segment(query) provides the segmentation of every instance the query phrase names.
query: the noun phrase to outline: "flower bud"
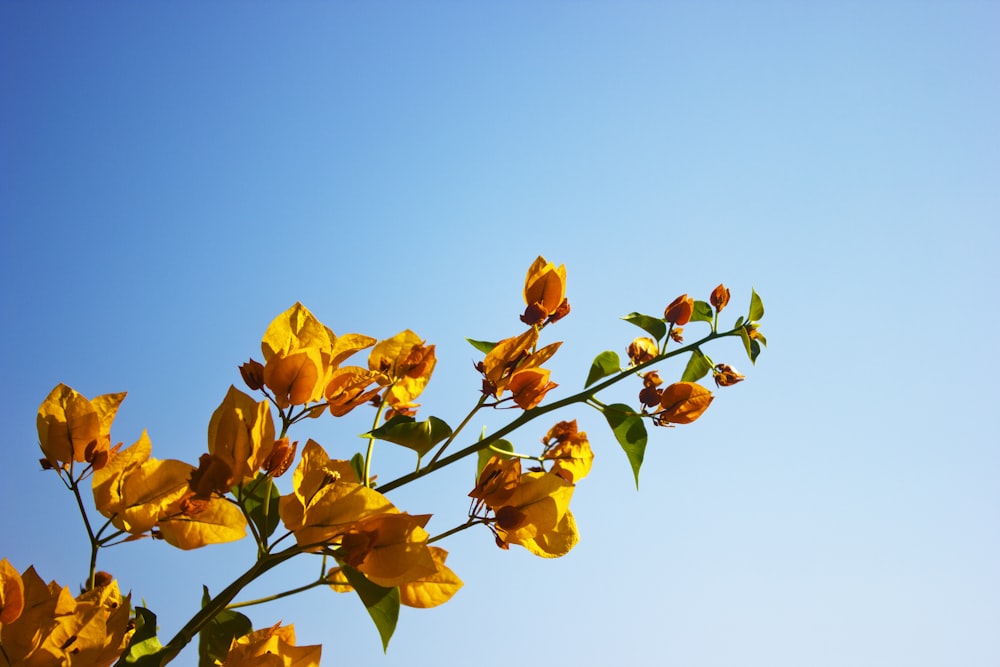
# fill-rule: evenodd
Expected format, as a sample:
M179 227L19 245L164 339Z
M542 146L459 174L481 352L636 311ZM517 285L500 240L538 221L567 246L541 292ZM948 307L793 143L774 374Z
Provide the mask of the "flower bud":
M714 379L718 387L726 387L731 386L745 379L745 376L736 371L734 368L726 364L717 364L713 370Z
M247 386L253 391L260 390L264 385L264 366L251 358L247 363L242 364L239 368L242 377Z
M633 366L636 366L650 361L657 356L659 351L656 342L652 339L648 337L638 337L631 342L627 349L627 353Z
M683 326L689 322L693 312L694 300L686 294L683 294L670 303L665 310L664 315L664 319L668 322L673 325Z
M710 298L710 303L717 312L721 312L728 303L730 299L730 290L720 283L712 292Z

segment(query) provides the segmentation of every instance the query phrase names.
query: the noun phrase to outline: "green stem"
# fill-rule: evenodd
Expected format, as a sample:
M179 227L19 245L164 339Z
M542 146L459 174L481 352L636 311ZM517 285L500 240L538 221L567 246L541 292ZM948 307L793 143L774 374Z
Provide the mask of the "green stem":
M476 521L471 516L468 521L427 540L426 544L431 544L441 540L449 536L465 530L470 527L482 523L481 521Z
M469 422L474 415L482 408L485 403L487 397L484 393L474 406L455 430L451 434L434 455L428 465L434 465L438 460L449 445L455 440L458 435Z
M366 487L371 488L370 469L374 447L375 437L371 436L367 436L369 441L364 462L362 484ZM391 383L383 395L383 400L381 401L371 429L373 431L377 428L383 414L387 402L385 399L392 387Z
M329 584L324 577L320 579L294 589L252 600L235 603L231 603L226 606L226 609L234 609L261 604L297 594L318 586Z
M384 494L476 453L531 421L546 414L563 408L573 404L588 401L596 394L648 367L682 354L693 351L700 346L719 338L739 335L739 328L722 333L713 332L700 340L669 352L664 352L649 361L630 368L594 386L561 400L525 411L517 418L488 436L465 448L429 464L420 470L403 475L380 486L379 491Z
M275 554L269 554L260 559L197 612L188 622L166 645L162 650L158 664L163 665L173 660L216 615L230 604L237 594L253 581L268 571L302 552L302 547L295 546ZM125 667L124 656L115 664L119 667Z

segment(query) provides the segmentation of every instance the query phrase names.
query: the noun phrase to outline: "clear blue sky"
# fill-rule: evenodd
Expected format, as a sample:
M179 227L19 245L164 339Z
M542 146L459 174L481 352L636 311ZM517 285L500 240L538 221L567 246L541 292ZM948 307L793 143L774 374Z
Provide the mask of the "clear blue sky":
M0 413L7 424L0 487L0 556L71 586L86 575L86 541L70 497L51 476L38 471L34 412L52 386L63 381L87 395L129 391L111 435L129 444L148 428L155 457L194 460L205 449L207 420L273 317L299 299L335 331L386 337L409 327L437 345L440 365L423 402L428 413L456 422L476 398L475 353L462 338L494 339L518 333L523 272L538 253L567 266L572 315L551 330L565 344L552 364L559 397L579 387L596 352L624 348L637 331L617 318L633 310L656 313L682 291L704 297L720 281L733 288L733 310L744 309L752 286L764 297L769 348L751 368L737 345L724 344L709 353L748 374L747 382L723 391L698 424L654 432L637 494L626 461L596 412L572 411L598 451L593 475L580 484L572 504L583 542L556 562L496 549L488 532L468 531L445 544L466 588L435 611L405 610L387 656L357 600L322 590L252 611L256 626L294 621L301 644L324 643L324 665L644 665L774 667L994 667L1000 663L1000 452L996 371L1000 237L1000 8L992 2L503 3L9 2L0 7ZM168 637L197 606L202 582L217 590L254 557L249 542L189 554L147 543L106 551L100 564L157 613ZM456 466L438 479L406 489L393 500L412 513L433 512L440 531L463 520L473 471ZM365 420L353 417L303 432L344 457L356 450ZM282 569L260 595L308 581L312 564ZM387 478L413 461L385 450L376 463ZM540 423L514 438L530 447L549 425Z

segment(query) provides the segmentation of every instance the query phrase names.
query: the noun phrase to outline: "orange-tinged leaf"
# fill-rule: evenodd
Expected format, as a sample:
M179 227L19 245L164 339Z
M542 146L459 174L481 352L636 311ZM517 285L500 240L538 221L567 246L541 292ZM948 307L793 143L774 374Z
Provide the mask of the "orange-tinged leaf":
M283 409L291 405L304 405L308 403L321 400L323 393L328 382L331 369L325 363L320 348L303 348L272 357L266 364L264 370L264 382L273 393L275 401L279 408Z
M87 448L97 445L101 439L101 417L90 401L67 385L59 384L50 393L39 407L36 422L40 446L48 461L57 467L75 461L84 462Z
M198 548L210 544L229 542L241 539L246 536L246 519L237 506L221 498L213 497L199 511L190 515L177 515L160 519L158 524L162 537L169 543L176 547L187 550Z
M149 459L151 452L151 444L145 429L138 441L126 449L113 453L106 465L100 469L95 471L92 480L92 487L96 507L106 518L122 512L125 506L122 494L125 478L134 470Z
M499 341L485 357L483 363L483 371L488 381L498 386L502 378L507 374L527 355L531 352L537 342L539 333L536 328L532 327L523 333L517 336Z
M373 583L388 589L422 577L432 575L437 569L426 543L429 536L424 527L431 515L411 515L394 511L375 515L355 523L343 536L340 559L363 574Z
M332 482L320 489L303 511L301 527L294 530L296 540L299 545L316 545L328 542L335 537L343 534L356 522L376 514L398 511L385 496L365 486L340 480Z
M670 385L663 390L660 400L661 409L656 413L656 418L659 423L688 424L699 418L708 407L714 398L708 389L696 383L690 382L679 382Z
M554 313L564 300L565 296L566 272L565 264L558 267L539 256L529 268L526 277L524 291L524 298L527 305L538 304L547 315Z
M447 551L439 547L429 546L429 550L436 568L434 573L400 585L400 600L403 605L418 608L429 608L441 605L451 599L458 590L462 587L463 583L451 569L445 565Z
M519 544L526 539L533 539L554 529L562 520L568 509L574 486L558 475L539 472L522 473L520 482L504 506L497 510L499 537L509 543ZM514 521L509 523L502 520L503 512L508 509Z
M335 338L331 354L331 365L335 367L339 366L345 360L357 352L372 346L376 343L376 339L368 336L353 333L343 335Z
M0 625L12 623L21 615L24 605L24 588L22 577L12 565L5 558L0 561Z
M570 551L579 542L579 536L574 518L571 512L567 510L560 521L553 529L535 536L522 538L518 543L533 554L545 558L561 557Z
M122 488L121 512L112 520L115 526L132 533L142 533L153 527L160 517L164 515L172 504L179 502L189 489L188 481L195 468L189 464L175 460L164 460L150 459L132 470L124 477Z

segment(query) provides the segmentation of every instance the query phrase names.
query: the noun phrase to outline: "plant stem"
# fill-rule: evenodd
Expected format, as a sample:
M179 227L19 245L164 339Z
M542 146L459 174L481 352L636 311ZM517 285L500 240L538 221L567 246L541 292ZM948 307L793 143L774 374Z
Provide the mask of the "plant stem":
M442 445L435 454L428 465L434 465L438 460L448 446L455 440L458 435L469 422L474 415L482 408L487 398L484 393L463 420Z
M700 346L719 338L739 335L739 328L722 333L714 332L695 342L668 352L663 352L649 361L630 368L594 386L555 402L524 411L518 418L486 437L463 449L429 464L420 470L403 475L380 486L379 491L384 494L388 492L478 452L529 422L548 413L574 404L591 400L593 396L626 378L632 377L638 371L684 353L691 352Z
M101 544L95 535L89 520L88 515L84 506L77 481L73 480L70 487L74 495L86 529L90 543L91 551L89 566L89 571L87 581L87 590L93 589L96 575L96 570L97 554Z
M260 598L226 605L226 609L234 609L256 605L276 600L303 592L320 585L324 585L328 583L324 577L308 584L287 591Z

